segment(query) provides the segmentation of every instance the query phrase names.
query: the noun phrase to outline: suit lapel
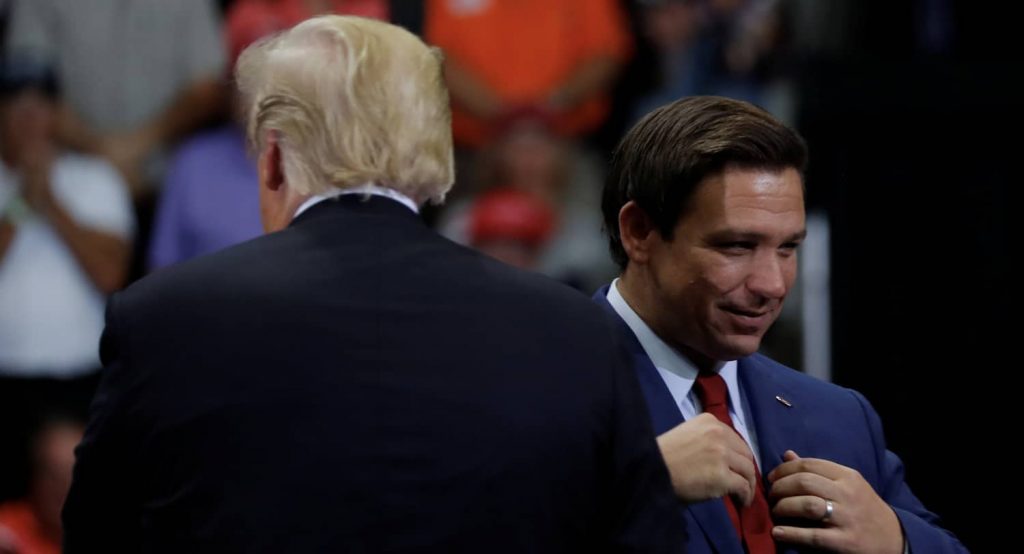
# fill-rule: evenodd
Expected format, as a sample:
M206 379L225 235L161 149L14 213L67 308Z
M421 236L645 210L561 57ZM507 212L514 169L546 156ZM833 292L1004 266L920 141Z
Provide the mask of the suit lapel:
M760 357L756 355L738 361L738 378L749 409L750 415L757 437L762 473L762 478L766 493L770 490L766 476L782 463L785 450L793 450L799 454L809 451L806 447L805 406L798 395L779 381L774 373ZM789 545L778 543L778 553L793 554L804 551ZM776 395L789 402L789 406L778 400Z
M672 396L657 370L630 328L618 315L606 299L608 286L604 286L595 295L593 299L610 313L619 327L620 335L625 339L641 389L645 397L655 433L658 436L685 421ZM717 552L743 554L743 547L730 519L723 500L715 499L685 506L685 510L689 512Z
M782 463L782 456L786 450L793 450L799 454L805 451L804 437L806 437L804 408L797 397L786 387L780 383L763 361L755 355L738 361L738 378L747 403L750 409L750 415L757 437L762 473L765 476ZM775 397L779 397L788 402L789 406Z

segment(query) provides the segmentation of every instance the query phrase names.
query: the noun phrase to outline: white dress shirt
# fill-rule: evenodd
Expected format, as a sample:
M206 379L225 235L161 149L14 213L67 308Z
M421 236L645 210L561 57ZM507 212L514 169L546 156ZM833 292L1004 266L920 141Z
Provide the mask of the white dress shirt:
M360 194L386 197L396 201L406 206L415 213L419 213L418 205L411 198L400 192L384 187L379 186L372 183L367 183L359 186L345 189L339 189L330 193L322 195L316 195L309 198L300 205L294 214L293 219L320 202L343 195Z

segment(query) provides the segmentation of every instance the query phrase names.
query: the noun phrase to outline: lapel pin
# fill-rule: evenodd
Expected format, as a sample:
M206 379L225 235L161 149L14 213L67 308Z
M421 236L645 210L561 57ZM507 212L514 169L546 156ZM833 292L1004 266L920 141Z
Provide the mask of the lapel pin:
M788 408L792 408L793 405L787 400L781 396L776 394L775 398L777 401L784 405Z

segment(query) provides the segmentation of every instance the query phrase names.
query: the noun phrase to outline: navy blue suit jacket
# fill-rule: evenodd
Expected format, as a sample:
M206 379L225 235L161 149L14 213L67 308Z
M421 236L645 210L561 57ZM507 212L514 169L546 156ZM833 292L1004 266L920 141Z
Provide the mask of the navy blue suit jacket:
M566 286L507 266L438 236L409 209L389 199L346 196L312 206L285 230L155 273L112 298L100 351L105 367L64 510L66 552L273 553L367 552L680 552L683 543L680 518L640 393L613 326L599 307Z
M781 464L785 450L793 450L801 456L826 459L859 471L875 490L894 510L900 521L913 554L938 554L967 552L966 548L949 532L939 526L938 517L927 510L911 491L905 481L903 464L897 456L886 449L880 418L864 397L855 391L818 380L780 364L762 355L757 354L738 360L738 378L750 407L750 414L758 440L762 472L765 476ZM682 423L684 419L662 378L632 331L606 300L608 289L606 285L593 296L619 323L620 331L632 356L632 362L647 402L655 433L659 435ZM743 554L743 548L728 516L722 498L688 505L684 508L688 534L687 552L691 554L712 553ZM791 403L791 408L776 400L777 394ZM779 552L801 552L798 548L784 547Z

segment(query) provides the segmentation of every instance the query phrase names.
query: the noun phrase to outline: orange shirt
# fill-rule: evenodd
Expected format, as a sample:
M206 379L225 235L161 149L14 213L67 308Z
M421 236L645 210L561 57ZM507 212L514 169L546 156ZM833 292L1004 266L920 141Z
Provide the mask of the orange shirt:
M513 105L542 103L586 61L604 54L622 62L631 54L632 44L618 0L427 0L425 19L425 37L428 42L442 48L445 53L492 90L505 102ZM555 119L556 130L571 136L591 130L601 123L606 114L608 105L607 94L600 93ZM490 131L486 122L470 116L456 104L453 108L453 125L456 141L475 146L486 140Z
M60 544L54 542L44 535L39 527L39 523L27 502L21 501L17 502L10 502L0 505L0 528L7 531L14 536L18 549L18 554L60 554L61 548Z

